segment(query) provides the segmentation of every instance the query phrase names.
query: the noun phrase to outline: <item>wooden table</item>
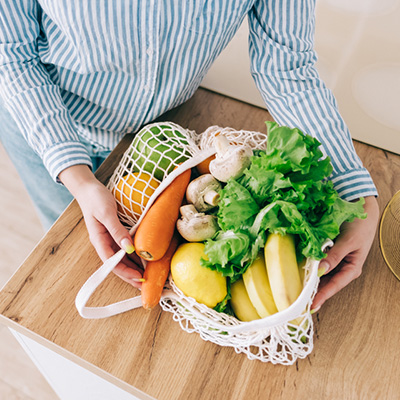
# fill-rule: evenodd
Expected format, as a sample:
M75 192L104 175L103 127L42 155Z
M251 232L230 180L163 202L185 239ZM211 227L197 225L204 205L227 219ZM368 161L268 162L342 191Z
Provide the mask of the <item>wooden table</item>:
M315 346L311 355L289 367L248 360L244 355L202 340L197 334L189 334L181 330L170 314L157 308L149 312L139 309L103 320L84 320L78 314L74 304L75 296L85 281L102 264L90 243L78 205L73 202L2 290L0 294L0 314L3 323L139 398L147 398L145 394L158 399L361 399L400 399L400 359L399 355L400 333L400 284L385 265L376 238L361 276L324 305L315 316ZM162 117L199 132L214 124L265 132L264 121L271 118L267 111L200 89L191 100ZM382 208L400 187L400 157L356 142L357 151L372 174L380 192L379 202ZM89 305L103 305L134 296L137 290L115 277L110 275L95 294ZM99 180L106 182L133 136L128 135L109 157L98 172Z

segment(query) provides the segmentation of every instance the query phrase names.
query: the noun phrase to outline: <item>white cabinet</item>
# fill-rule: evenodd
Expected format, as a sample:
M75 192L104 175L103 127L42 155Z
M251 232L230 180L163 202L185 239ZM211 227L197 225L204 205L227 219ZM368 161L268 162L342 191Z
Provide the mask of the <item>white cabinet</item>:
M317 0L316 37L315 44L319 59L317 66L322 77L337 99L340 111L348 125L354 139L400 154L400 0ZM250 74L247 46L248 27L246 19L234 38L215 63L204 80L201 86L249 103L265 107Z
M155 400L155 399L143 393L138 393L138 397L125 391L113 384L90 371L60 355L34 340L11 329L9 329L46 379L57 395L60 400Z

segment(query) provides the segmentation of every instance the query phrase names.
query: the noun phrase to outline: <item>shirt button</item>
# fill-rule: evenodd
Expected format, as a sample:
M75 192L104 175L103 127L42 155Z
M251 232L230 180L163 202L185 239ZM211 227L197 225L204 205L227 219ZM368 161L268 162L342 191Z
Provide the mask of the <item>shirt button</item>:
M153 54L153 50L150 48L148 48L146 52L148 56L151 56Z

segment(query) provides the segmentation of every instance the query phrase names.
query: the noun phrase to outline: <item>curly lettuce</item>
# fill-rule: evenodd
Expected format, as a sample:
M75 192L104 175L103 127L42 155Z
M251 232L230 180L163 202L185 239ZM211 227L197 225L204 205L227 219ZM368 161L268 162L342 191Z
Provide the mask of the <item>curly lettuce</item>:
M323 158L319 141L311 136L303 134L300 130L278 125L274 122L266 122L268 130L267 150L255 152L251 164L241 177L236 180L230 179L221 192L221 198L217 214L221 231L213 238L206 241L205 250L209 260L202 260L203 265L219 271L233 282L242 275L264 245L268 233L295 234L298 238L297 251L299 257L309 257L321 260L325 255L320 249L325 239L333 239L338 236L343 222L350 222L357 218L367 218L363 208L364 198L354 203L341 199L328 178L333 170L329 157Z

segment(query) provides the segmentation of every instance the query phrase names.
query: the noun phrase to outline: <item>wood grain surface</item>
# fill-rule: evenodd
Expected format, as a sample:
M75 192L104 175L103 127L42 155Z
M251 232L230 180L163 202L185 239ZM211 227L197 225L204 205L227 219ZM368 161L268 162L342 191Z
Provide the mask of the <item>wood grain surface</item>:
M0 293L0 311L3 322L125 389L142 398L147 398L142 392L158 399L324 399L398 399L400 393L398 345L400 341L400 283L385 265L376 238L361 276L324 305L314 316L315 324L314 349L310 356L288 367L248 360L246 356L202 340L197 334L189 334L181 330L170 314L162 311L159 307L150 312L140 309L102 320L83 320L77 312L74 303L76 294L87 279L102 264L89 242L86 229L78 206L74 201L35 249ZM201 132L212 124L265 132L264 121L272 119L267 111L200 89L187 103L163 116L162 120L171 120L185 127ZM382 209L400 187L400 156L359 143L354 144L365 165L371 172L380 192L379 202ZM137 295L136 290L115 276L109 276L96 292L89 305L103 305ZM127 136L106 161L98 172L99 179L106 182L132 138Z

